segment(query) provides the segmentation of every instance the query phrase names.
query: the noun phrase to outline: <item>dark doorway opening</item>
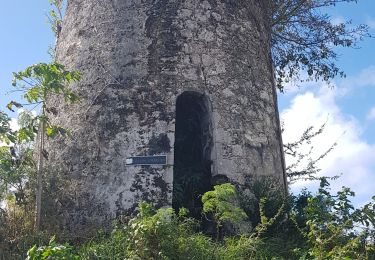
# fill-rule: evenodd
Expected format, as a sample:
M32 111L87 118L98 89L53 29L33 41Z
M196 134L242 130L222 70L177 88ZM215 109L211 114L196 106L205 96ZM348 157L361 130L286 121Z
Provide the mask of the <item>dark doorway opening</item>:
M184 207L188 209L192 217L199 218L201 217L202 208L201 195L212 188L211 179L211 159L212 139L210 118L209 101L205 95L195 92L183 92L177 99L176 106L175 140L174 149L173 198L172 203L175 210Z

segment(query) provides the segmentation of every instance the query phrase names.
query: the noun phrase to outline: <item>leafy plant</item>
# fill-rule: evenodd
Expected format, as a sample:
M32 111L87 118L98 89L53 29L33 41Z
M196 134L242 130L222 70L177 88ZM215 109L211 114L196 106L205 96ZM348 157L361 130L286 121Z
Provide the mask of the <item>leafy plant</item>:
M30 249L28 250L27 255L27 260L44 260L48 259L65 260L70 260L79 259L79 256L74 254L71 246L67 245L63 245L56 243L55 238L56 237L52 237L50 241L48 246L44 246L38 247L35 245Z
M21 104L12 100L7 106L12 112L14 107L21 108L25 106L33 106L34 110L37 106L41 106L41 112L28 124L23 125L18 132L17 137L22 141L34 141L35 137L39 133L37 148L38 150L37 175L36 215L35 227L38 231L40 227L42 184L42 177L43 161L44 157L48 157L48 153L44 148L44 138L46 134L49 137L55 137L58 133L63 135L69 133L66 129L60 126L52 124L48 115L57 113L57 108L47 106L47 99L54 97L58 99L61 95L65 102L70 103L76 102L80 99L69 87L70 83L78 81L81 77L79 72L66 70L64 66L54 62L51 63L41 63L33 65L17 73L13 73L13 78L12 85L23 93L23 97L27 103Z
M216 224L217 240L219 239L220 235L220 230L224 223L228 223L235 224L247 218L246 213L237 205L239 204L235 187L229 183L214 186L214 190L206 192L202 197L203 207L203 212L207 214L212 214L214 220Z
M81 76L79 72L66 70L64 66L54 62L51 63L40 63L29 67L22 71L13 74L13 78L12 85L19 91L23 92L23 97L27 103L23 104L13 101L11 101L7 106L12 112L14 107L21 108L25 106L33 106L34 110L39 104L41 107L41 113L32 119L28 124L24 124L18 132L18 137L26 141L33 141L39 130L37 122L42 123L45 127L45 132L49 137L53 137L57 134L67 134L66 130L60 126L54 125L50 122L48 114L55 114L59 112L55 109L57 108L47 106L47 99L52 97L61 95L65 102L72 103L79 101L79 97L69 88L69 84L80 80Z
M141 202L139 205L139 214L123 226L117 226L115 230L111 233L109 237L91 241L80 249L80 256L84 259L106 259L109 257L113 259L211 259L216 259L216 246L210 238L200 233L195 233L198 227L197 220L186 218L186 213L183 209L177 215L172 208L164 208L156 210L148 203Z
M344 187L333 196L330 192L329 184L326 178L322 178L319 189L316 195L309 193L304 194L307 203L302 212L293 210L291 216L298 225L300 230L307 240L309 245L306 255L309 259L368 259L369 255L374 253L374 232L375 200L356 210L350 200L355 194L348 188Z
M52 8L49 13L47 17L51 26L52 31L55 33L56 38L58 38L62 28L62 24L63 16L62 12L63 6L63 0L48 0Z
M11 142L15 142L16 138L15 136L15 132L11 129L10 124L11 119L9 117L5 112L1 111L0 112L0 145L2 141L9 145Z
M349 199L355 194L345 187L333 196L329 191L329 183L323 177L320 188L316 194L304 191L297 196L292 198L290 207L284 206L275 210L276 214L272 216L264 216L264 207L267 199L261 199L259 208L262 219L260 224L248 234L229 235L223 234L223 239L219 241L214 241L208 236L201 233L197 220L186 217L187 213L183 210L177 214L170 208L163 208L156 210L148 203L140 202L137 216L121 224L117 224L114 230L109 234L101 232L95 237L82 246L76 245L79 259L209 259L239 260L248 259L373 259L375 253L374 249L374 226L375 200L358 209L354 208ZM210 204L209 209L210 214L218 214L217 218L225 216L222 221L234 222L240 218L234 214L237 210L235 204L228 206L226 202L233 201L235 190L232 184L218 185L216 189L205 194ZM61 251L67 256L77 257L71 247L51 243L46 247L33 247L28 255L42 257L43 252L52 259L78 259L76 258L52 258ZM282 226L283 229L270 229L271 225ZM224 208L219 210L216 206L225 204ZM286 219L286 212L290 215ZM46 259L44 258L29 258L33 259Z

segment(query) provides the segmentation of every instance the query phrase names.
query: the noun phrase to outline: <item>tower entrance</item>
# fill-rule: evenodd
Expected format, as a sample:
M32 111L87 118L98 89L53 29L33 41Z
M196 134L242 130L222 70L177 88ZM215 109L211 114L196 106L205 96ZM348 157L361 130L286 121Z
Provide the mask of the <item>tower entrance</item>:
M210 111L208 98L204 95L197 92L188 91L183 93L177 98L176 107L175 139L174 150L173 187L173 208L177 210L182 207L187 208L193 217L199 218L201 214L202 208L201 198L202 194L211 189L211 166L212 162L211 158L212 140Z

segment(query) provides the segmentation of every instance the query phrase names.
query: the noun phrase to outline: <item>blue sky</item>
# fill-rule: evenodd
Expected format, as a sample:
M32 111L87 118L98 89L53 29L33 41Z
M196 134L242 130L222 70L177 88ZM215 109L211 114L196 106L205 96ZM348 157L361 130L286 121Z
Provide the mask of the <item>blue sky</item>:
M362 203L375 194L375 39L367 39L360 44L361 49L339 49L340 57L338 64L347 73L347 78L343 79L338 78L334 82L334 89L327 89L323 83L310 83L298 89L292 88L285 93L279 95L279 110L286 129L283 137L285 141L291 141L303 131L309 124L318 125L327 121L327 127L324 133L314 144L316 156L333 142L338 141L338 146L326 159L321 162L322 174L329 175L344 174L334 185L334 190L344 185L351 187L358 193L357 203ZM18 93L4 95L11 90L10 84L12 72L21 70L34 63L49 61L48 48L54 41L53 35L46 18L50 6L47 0L33 1L13 0L3 2L0 11L0 108L4 108L9 101L18 97ZM371 31L375 36L375 0L360 0L358 4L341 4L327 11L336 21L352 19L354 24L359 23L369 24ZM291 187L295 190L310 184L298 183ZM287 157L287 163L292 160Z
M16 72L21 70L32 64L40 62L49 61L48 48L54 41L52 32L47 21L46 15L50 8L48 0L29 1L19 0L13 0L11 1L4 1L0 10L0 99L0 109L4 110L4 106L8 103L10 99L14 99L18 94L7 96L3 94L11 90L10 85L12 76L12 72Z
M359 44L360 49L338 49L339 57L338 64L346 73L348 77L334 79L334 89L327 88L324 83L320 82L306 84L299 89L291 88L284 94L279 94L279 110L285 125L285 131L283 135L284 142L293 141L310 125L320 125L327 121L326 129L313 143L313 156L317 157L337 141L337 147L324 159L320 163L322 170L319 174L327 176L342 175L332 186L333 190L339 189L343 186L351 187L357 194L356 204L361 204L369 200L375 193L375 39L366 39ZM333 19L337 21L352 19L353 24L367 24L370 28L371 33L375 35L375 0L361 0L356 4L341 4L328 11ZM310 188L316 187L317 183L310 183L298 182L292 186L292 190L296 191L306 186ZM294 160L286 157L287 164Z

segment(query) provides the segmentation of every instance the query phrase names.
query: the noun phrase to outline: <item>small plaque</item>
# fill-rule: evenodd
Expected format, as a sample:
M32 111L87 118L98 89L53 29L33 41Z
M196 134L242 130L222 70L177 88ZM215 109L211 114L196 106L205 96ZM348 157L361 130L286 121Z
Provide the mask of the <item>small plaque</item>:
M158 155L156 156L140 156L130 157L126 159L126 165L166 165L167 161L167 159L166 155Z

